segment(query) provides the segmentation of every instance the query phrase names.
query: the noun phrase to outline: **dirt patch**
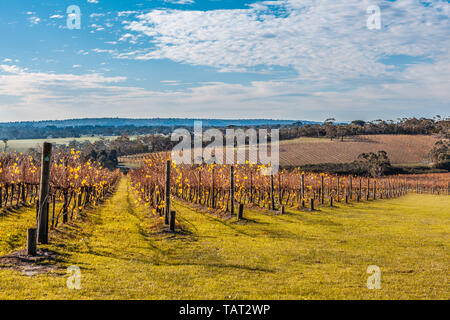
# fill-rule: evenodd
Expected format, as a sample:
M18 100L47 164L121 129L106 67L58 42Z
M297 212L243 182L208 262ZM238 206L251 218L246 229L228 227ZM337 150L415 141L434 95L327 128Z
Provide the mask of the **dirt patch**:
M57 264L59 255L56 252L45 249L38 248L36 256L28 256L26 250L21 250L10 254L5 256L0 257L0 268L12 269L19 271L28 276L33 276L38 274L49 273L55 271L61 270L64 268Z

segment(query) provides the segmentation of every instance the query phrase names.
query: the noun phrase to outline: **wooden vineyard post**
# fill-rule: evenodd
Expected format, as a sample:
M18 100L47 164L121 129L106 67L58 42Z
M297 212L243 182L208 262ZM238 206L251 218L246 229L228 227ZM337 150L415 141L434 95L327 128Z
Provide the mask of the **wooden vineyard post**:
M350 176L349 179L349 199L352 200L353 190L352 186L353 184L352 176Z
M301 201L303 201L305 196L305 179L304 179L305 177L303 173L302 172L301 179Z
M201 188L201 172L199 169L198 176L198 181L199 179L198 183L197 198L197 204L201 203L200 202Z
M377 185L376 180L374 180L373 189L373 199L376 200L377 198Z
M175 225L176 211L172 211L174 210L170 211L170 218L169 227L172 232L176 231L175 230Z
M273 173L271 173L271 210L275 210L275 206L274 193L274 182Z
M51 160L52 144L44 142L43 147L41 165L40 192L39 197L38 216L37 235L38 241L43 244L48 244L48 207L49 188L50 182L50 170Z
M68 221L68 205L69 207L68 200L68 191L69 190L65 189L63 191L63 223L67 223Z
M337 202L340 202L340 178L338 175L337 180Z
M211 173L211 202L211 206L214 210L215 206L215 191L214 174L214 168L212 168Z
M27 255L30 256L36 256L37 250L37 242L36 244L37 239L36 235L37 229L35 228L29 228L27 231Z
M234 166L230 166L230 210L231 214L234 214L234 200L235 196L234 179Z
M314 200L312 197L310 200L310 210L312 211L316 210L314 208Z
M325 176L321 175L321 196L320 194L321 200L321 204L324 204L324 177Z
M359 188L358 197L358 201L361 199L362 195L362 180L360 177L359 182Z
M366 200L369 200L370 194L370 178L368 178L367 181L367 185L366 196Z
M333 207L333 196L331 195L329 199L330 208L331 207Z
M170 187L171 189L170 182L171 175L170 177L171 164L171 160L167 160L166 165L166 174L165 193L165 201L164 199L165 209L164 213L165 217L165 225L169 224L170 206Z
M244 219L243 218L244 204L240 203L239 206L238 216L238 220Z
M282 202L281 187L281 174L279 171L278 176L278 201L281 207Z
M253 203L253 173L254 172L250 171L250 199L249 203Z

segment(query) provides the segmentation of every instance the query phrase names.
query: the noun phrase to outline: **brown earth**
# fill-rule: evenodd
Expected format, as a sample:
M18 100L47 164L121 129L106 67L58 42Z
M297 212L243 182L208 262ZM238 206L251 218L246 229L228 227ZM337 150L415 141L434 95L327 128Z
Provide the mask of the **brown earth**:
M342 141L338 139L333 141L321 139L302 141L302 139L298 139L290 141L283 141L280 145L280 163L282 166L287 165L297 166L298 165L328 163L346 163L353 162L362 152L376 152L380 150L386 151L390 159L392 164L412 164L427 163L427 155L433 146L437 138L432 136L420 135L364 135Z

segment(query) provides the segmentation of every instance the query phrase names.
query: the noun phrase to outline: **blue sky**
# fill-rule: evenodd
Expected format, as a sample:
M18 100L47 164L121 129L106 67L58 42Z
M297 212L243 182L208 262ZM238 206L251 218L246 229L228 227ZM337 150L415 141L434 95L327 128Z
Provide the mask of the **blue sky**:
M341 120L364 119L394 119L407 116L448 116L450 107L449 1L282 0L278 1L193 0L139 1L85 0L53 1L16 0L0 2L0 30L2 37L0 51L0 121L56 119L88 117L137 117L266 118L322 120L331 116ZM67 8L72 4L81 8L81 30L67 28ZM372 5L379 5L381 24L380 30L367 28L367 8Z

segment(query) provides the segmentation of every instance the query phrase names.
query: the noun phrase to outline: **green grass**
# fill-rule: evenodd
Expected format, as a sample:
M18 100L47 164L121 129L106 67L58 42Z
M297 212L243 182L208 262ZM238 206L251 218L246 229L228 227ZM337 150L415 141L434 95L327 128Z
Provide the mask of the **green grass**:
M66 289L66 276L64 272L28 277L16 271L0 269L0 299L320 299L449 299L448 269L450 237L450 197L413 194L397 199L347 205L339 204L338 208L324 208L315 212L289 210L282 216L247 210L244 215L248 220L238 223L234 219L226 221L205 213L198 213L182 203L175 203L179 225L185 229L176 235L156 232L147 209L136 202L127 179L122 179L115 195L99 209L89 213L89 220L80 222L81 229L74 226L63 229L77 237L70 237L64 233L53 236L53 244L48 247L63 254L64 266L78 265L82 272L82 290ZM7 234L21 229L19 237L33 218L32 209L0 218L0 252L12 251L17 245L8 246ZM366 286L368 275L365 271L370 264L381 267L381 290L369 290Z

